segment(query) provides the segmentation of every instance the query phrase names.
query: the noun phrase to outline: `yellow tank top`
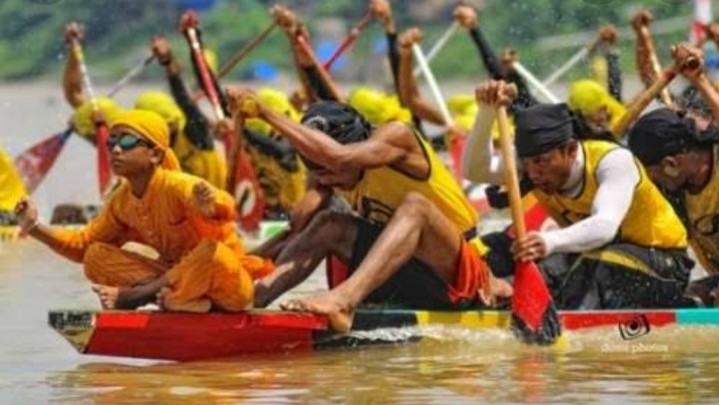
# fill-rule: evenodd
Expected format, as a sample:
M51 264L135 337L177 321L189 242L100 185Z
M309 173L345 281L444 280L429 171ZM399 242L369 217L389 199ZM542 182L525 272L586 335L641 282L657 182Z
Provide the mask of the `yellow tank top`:
M669 203L649 179L642 165L635 160L640 172L640 181L636 188L629 210L622 223L617 237L619 241L650 247L671 249L676 248L685 248L687 244L687 237L685 228ZM540 202L546 207L549 214L561 226L567 226L590 216L592 204L598 188L596 176L596 170L601 160L606 154L620 146L609 142L589 140L580 142L585 157L584 178L584 184L582 192L575 198L565 196L557 194L549 195L539 190L533 190Z
M695 194L685 193L685 204L691 230L691 237L694 243L699 245L704 257L708 263L702 263L710 268L704 269L711 274L719 273L719 159L719 146L715 146L713 151L714 157L714 164L710 181L699 193Z
M410 191L419 193L435 204L456 227L459 233L465 233L475 228L478 221L478 215L470 204L459 185L430 146L419 135L415 135L429 163L429 176L423 179L415 178L389 166L365 170L362 178L356 186L351 191L336 190L361 217L373 223L383 226L388 222L405 197ZM480 253L484 253L485 248L477 243Z

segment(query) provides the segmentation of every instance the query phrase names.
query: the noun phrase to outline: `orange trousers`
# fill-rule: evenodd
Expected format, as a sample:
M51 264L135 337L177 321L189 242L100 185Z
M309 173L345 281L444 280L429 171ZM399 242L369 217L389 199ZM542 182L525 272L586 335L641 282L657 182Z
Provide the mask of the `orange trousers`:
M84 268L86 277L94 283L120 287L129 287L164 275L168 281L169 292L164 295L164 307L169 310L200 312L208 312L213 305L227 311L240 311L248 308L253 303L254 285L250 273L259 266L274 267L271 261L253 256L238 257L236 253L220 242L212 240L205 240L185 256L174 266L170 268L165 264L105 243L94 243L88 249L84 257Z

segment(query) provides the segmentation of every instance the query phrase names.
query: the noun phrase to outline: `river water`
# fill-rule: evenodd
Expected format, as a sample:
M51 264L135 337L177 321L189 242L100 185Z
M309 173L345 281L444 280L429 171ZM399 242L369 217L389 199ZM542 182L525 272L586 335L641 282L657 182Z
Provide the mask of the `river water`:
M670 327L652 330L648 335L633 341L622 341L616 328L568 334L566 348L524 347L507 332L438 328L421 331L429 337L416 344L327 351L309 354L254 357L207 362L173 363L81 356L46 324L48 309L99 309L79 266L63 259L33 241L18 241L0 246L0 404L65 403L69 404L182 403L221 404L244 403L280 404L289 403L417 403L538 402L545 403L606 402L715 403L719 389L719 327ZM13 155L62 127L68 112L56 84L5 85L0 90L0 144ZM97 203L93 149L74 137L35 196L46 219L53 205L60 202ZM325 288L320 273L291 294L299 295ZM131 88L119 95L127 105L140 88Z

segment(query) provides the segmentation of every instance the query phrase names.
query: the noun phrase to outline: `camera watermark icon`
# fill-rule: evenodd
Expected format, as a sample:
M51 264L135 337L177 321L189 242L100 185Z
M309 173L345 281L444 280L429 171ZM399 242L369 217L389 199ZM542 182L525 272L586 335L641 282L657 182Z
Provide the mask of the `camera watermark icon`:
M646 315L640 314L624 322L619 323L617 327L623 340L633 340L646 335L650 333L651 327Z
M617 326L620 335L623 341L618 343L610 342L604 343L601 347L602 353L620 353L629 354L652 353L665 353L669 351L669 346L665 344L638 342L633 341L647 335L651 332L650 323L645 314L639 314L631 318L618 324Z

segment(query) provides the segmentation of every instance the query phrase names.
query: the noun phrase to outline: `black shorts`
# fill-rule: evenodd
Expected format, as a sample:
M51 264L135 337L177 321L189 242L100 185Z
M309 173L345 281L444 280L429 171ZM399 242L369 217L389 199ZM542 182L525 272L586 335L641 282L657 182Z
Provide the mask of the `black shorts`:
M553 254L538 264L559 309L582 309L586 310L601 309L659 308L671 308L692 306L696 304L684 296L693 262L683 250L664 250L623 243L615 243L595 251L578 254Z
M453 304L449 298L449 287L428 265L417 259L413 258L405 264L381 286L374 291L365 299L364 304L380 304L415 309L431 309L435 310L464 309L477 305L475 301L463 300ZM348 265L350 274L358 268L383 230L383 228L360 218L356 218L355 223L357 230L357 236L353 248L352 256Z

